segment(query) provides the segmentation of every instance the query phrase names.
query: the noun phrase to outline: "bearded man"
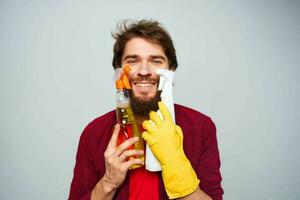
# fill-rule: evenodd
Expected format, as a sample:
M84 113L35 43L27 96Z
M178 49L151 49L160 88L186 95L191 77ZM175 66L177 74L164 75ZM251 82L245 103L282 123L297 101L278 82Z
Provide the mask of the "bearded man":
M208 199L221 200L223 192L221 185L220 160L216 134L216 128L211 118L199 112L181 105L175 104L174 107L176 119L176 124L170 120L170 114L166 106L160 102L160 93L158 89L159 77L156 73L156 69L165 69L175 71L178 65L175 49L171 37L158 21L146 20L140 20L129 24L125 22L119 26L113 36L115 38L113 64L114 69L121 68L126 65L130 66L129 82L132 88L130 94L131 106L137 122L141 126L146 130L143 134L144 142L150 144L152 151L162 166L162 172L151 172L142 167L129 170L132 165L144 165L144 160L137 157L144 154L144 150L133 150L128 148L137 142L138 138L134 137L127 140L118 147L117 142L120 126L117 122L115 110L93 120L84 130L80 138L74 171L74 175L71 185L69 199L94 200L114 199L121 200L131 200L196 199L203 200ZM163 120L155 113L159 109L163 115ZM135 155L136 159L127 159Z

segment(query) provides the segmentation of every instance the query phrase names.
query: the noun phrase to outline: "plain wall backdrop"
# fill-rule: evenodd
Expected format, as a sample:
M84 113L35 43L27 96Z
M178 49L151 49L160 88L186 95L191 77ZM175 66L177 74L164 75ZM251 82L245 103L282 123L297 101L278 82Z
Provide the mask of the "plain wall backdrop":
M217 133L222 164L221 168L225 200L258 199L280 200L284 199L295 200L300 199L300 153L299 149L300 117L299 103L300 99L300 1L221 1L205 0L183 1L178 0L126 1L73 1L53 0L49 1L29 0L1 0L0 5L0 72L1 99L0 132L0 199L23 199L27 200L40 199L67 199L73 172L78 141L83 129L91 120L113 109L115 105L113 77L113 69L111 65L113 40L110 34L119 20L151 18L158 20L165 26L172 36L177 50L179 65L175 78L174 97L176 102L193 108L212 117L217 127Z

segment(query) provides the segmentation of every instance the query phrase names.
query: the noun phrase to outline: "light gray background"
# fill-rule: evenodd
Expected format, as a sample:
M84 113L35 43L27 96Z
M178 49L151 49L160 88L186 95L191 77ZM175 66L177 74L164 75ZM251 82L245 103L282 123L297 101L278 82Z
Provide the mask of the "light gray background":
M178 53L179 67L176 75L175 96L176 102L192 107L212 117L216 124L222 164L223 186L225 191L224 199L233 200L250 199L295 200L300 198L300 178L299 127L300 45L299 1L181 1L177 0L161 1L156 0L150 1L68 1L57 0L47 1L16 1L2 0L0 4L0 83L1 87L0 146L0 199L67 199L72 176L79 136L86 125L95 118L114 108L114 91L112 79L113 70L111 66L113 40L110 34L119 20L125 18L138 19L151 17L162 22L172 35Z

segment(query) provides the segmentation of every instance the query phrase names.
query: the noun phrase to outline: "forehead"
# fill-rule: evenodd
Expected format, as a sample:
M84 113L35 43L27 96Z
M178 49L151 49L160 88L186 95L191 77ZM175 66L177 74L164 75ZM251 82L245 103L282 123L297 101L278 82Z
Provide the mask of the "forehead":
M150 41L140 37L136 37L138 38L133 38L128 41L125 46L124 51L122 58L123 58L127 55L138 55L144 57L142 56L154 55L158 55L166 57L165 53L162 46L160 44L154 43Z

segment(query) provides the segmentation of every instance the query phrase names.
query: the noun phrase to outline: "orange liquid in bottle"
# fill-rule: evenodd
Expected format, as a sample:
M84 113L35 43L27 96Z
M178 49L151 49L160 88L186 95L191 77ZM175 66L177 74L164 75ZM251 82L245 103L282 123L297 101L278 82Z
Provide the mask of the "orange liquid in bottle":
M127 107L117 107L116 111L117 115L117 120L120 125L121 128L118 136L117 145L121 145L124 142L130 138L135 137L139 137L139 141L127 148L127 150L135 149L144 150L144 143L140 133L140 131L138 127L136 122L135 122L133 113L130 107L129 106ZM144 159L143 155L139 156L132 156L127 159L132 159L137 158ZM133 165L129 168L132 169L137 168L143 166L141 165Z
M118 124L119 123L121 128L119 134L118 138L117 143L118 146L130 138L135 137L139 137L139 141L127 148L127 150L133 149L137 149L144 150L144 143L140 133L140 131L134 119L133 113L130 107L120 108L116 108ZM137 158L144 159L143 155L139 156L132 156L127 159L132 159ZM133 169L143 166L141 165L133 165L128 169Z

